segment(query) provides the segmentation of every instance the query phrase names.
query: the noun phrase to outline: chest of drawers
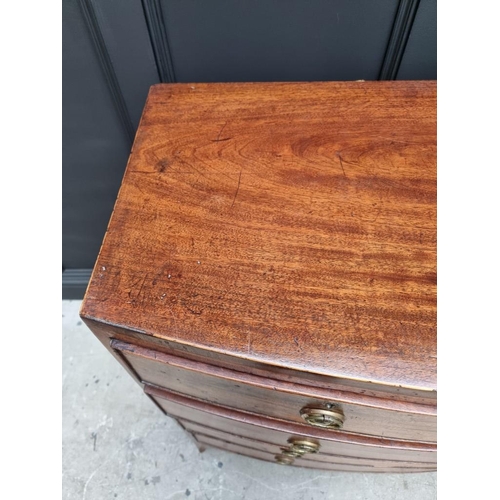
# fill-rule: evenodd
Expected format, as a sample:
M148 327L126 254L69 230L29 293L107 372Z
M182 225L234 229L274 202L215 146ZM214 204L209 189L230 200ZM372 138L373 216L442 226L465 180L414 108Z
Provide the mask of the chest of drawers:
M203 446L213 446L265 460L318 469L350 471L428 471L436 467L436 82L327 82L323 83L163 84L151 88L112 216L81 309L82 319L164 413L174 418Z

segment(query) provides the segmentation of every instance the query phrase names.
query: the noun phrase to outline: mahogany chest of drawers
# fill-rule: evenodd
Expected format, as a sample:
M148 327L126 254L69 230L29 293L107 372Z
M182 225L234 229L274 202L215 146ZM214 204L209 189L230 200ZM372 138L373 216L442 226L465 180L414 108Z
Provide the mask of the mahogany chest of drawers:
M349 471L428 471L436 468L436 82L327 82L323 83L163 84L151 88L109 226L81 310L82 319L164 413L175 418L202 446L214 446L264 460L318 469Z

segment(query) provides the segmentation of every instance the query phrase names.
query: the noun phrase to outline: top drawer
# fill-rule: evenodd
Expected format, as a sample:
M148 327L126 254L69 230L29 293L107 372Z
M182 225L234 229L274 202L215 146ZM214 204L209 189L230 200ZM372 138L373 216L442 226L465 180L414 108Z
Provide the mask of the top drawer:
M388 438L428 442L436 442L436 421L435 408L431 406L403 403L343 392L295 384L242 373L178 357L119 341L113 340L110 346L123 355L142 381L202 400L232 408L293 422L308 423L314 426L319 426L347 432Z

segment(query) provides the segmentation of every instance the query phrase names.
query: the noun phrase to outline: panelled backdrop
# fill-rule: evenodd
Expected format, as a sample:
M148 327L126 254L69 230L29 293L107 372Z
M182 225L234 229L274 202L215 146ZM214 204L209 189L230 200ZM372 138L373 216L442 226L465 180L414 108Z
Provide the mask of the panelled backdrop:
M436 79L436 0L63 0L63 298L79 298L83 297L115 200L144 103L150 86L162 82L301 81L401 79Z

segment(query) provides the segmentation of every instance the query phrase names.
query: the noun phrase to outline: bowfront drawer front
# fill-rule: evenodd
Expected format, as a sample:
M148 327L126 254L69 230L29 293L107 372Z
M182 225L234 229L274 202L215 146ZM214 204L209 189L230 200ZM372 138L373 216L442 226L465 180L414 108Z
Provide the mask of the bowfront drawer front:
M310 426L353 433L424 442L436 442L436 426L435 407L397 402L284 382L242 373L178 357L119 341L113 340L111 346L122 354L144 383L152 384L212 403Z
M145 390L167 414L176 418L189 430L197 435L209 436L214 439L229 442L236 446L250 448L249 443L258 451L277 455L288 456L287 450L301 452L299 458L291 456L298 466L303 461L334 464L350 460L349 465L360 459L359 466L373 465L373 469L385 470L388 466L388 462L396 462L409 469L418 469L435 470L436 450L434 445L383 439L331 431L283 421L210 404L155 387L146 385Z
M270 443L256 439L252 439L229 433L223 431L185 420L180 420L182 426L194 435L198 441L208 443L208 437L212 446L218 446L213 442L228 443L240 446L247 449L270 453L277 462L276 457L282 456L291 457L298 465L309 466L320 468L329 464L333 464L352 467L357 469L364 467L374 469L374 463L377 470L382 469L392 470L397 469L411 469L432 470L436 467L432 464L424 462L406 462L399 460L392 460L382 459L378 460L365 458L329 454L322 451L314 454L306 453L294 453L292 444L289 439L286 445Z
M232 441L227 441L200 434L195 434L196 440L203 445L217 448L266 461L273 461L282 465L293 465L308 468L324 470L352 472L390 472L394 473L415 472L428 472L434 469L423 467L413 467L404 463L398 464L394 462L389 462L378 465L360 464L348 459L346 460L339 457L331 462L322 462L304 458L284 459L281 454L276 454L237 444Z

